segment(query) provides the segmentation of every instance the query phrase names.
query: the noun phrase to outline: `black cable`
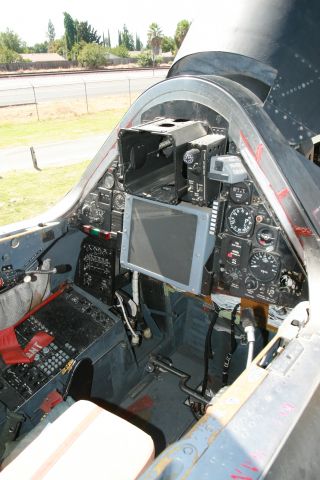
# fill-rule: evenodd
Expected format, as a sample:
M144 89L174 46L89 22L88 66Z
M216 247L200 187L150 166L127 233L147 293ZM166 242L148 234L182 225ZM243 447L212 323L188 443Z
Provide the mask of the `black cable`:
M230 337L230 350L225 356L225 357L222 374L222 386L226 386L228 383L228 378L230 365L232 357L237 347L237 343L235 337L235 330L236 324L235 326L236 315L240 304L236 304L231 314Z
M215 309L211 313L210 323L208 329L205 342L204 359L204 373L201 392L202 396L204 396L207 388L208 381L208 377L209 359L213 359L213 354L212 350L211 341L212 333L220 311L219 307L215 303Z

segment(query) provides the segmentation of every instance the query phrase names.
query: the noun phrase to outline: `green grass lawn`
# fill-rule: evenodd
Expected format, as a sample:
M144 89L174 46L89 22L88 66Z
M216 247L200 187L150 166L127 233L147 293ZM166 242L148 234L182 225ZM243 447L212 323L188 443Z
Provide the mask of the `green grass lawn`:
M22 145L29 145L51 141L67 140L98 133L108 132L113 129L123 116L126 110L124 107L117 109L113 109L101 112L85 114L69 118L63 118L49 119L37 122L26 122L22 123L12 122L6 122L0 123L0 148Z
M26 219L30 218L46 210L64 196L79 179L89 161L65 167L49 168L38 171L28 171L10 172L3 174L0 180L0 225L4 225Z

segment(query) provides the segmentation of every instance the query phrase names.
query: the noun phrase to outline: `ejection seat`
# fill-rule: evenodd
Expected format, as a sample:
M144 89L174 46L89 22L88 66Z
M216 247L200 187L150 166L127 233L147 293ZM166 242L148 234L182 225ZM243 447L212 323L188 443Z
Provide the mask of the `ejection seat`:
M103 478L115 480L134 480L149 466L154 457L154 446L151 437L141 430L125 420L86 400L81 400L74 403L52 423L49 423L36 439L31 442L1 473L1 480L16 480L20 478L55 480L67 478L84 479L99 479Z

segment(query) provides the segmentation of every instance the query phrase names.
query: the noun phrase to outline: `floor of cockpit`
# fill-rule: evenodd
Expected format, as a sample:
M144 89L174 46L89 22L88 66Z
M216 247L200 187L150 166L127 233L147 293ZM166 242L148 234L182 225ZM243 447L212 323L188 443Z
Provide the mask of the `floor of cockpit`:
M167 372L160 372L158 373L151 373L145 377L142 381L133 388L122 402L120 407L127 412L127 419L136 424L152 436L155 446L156 454L159 454L166 446L180 438L196 421L196 420L188 404L188 395L179 389L179 378ZM188 386L195 388L201 383L203 374L203 364L202 360L192 354L189 347L183 346L169 357L175 367L182 370L191 376Z

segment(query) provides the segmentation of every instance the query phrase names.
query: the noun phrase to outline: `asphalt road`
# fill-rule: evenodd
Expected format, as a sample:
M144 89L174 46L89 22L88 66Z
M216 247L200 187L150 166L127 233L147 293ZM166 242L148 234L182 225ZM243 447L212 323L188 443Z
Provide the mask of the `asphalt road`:
M35 102L35 95L38 103L63 99L64 100L82 97L87 94L89 97L105 95L128 95L130 91L133 93L142 92L147 88L165 78L168 70L156 70L144 71L107 72L74 74L70 75L66 74L50 76L43 76L4 78L0 78L0 106L18 105Z
M108 136L107 132L104 134L100 134L76 139L68 141L56 142L34 145L34 148L39 168L54 166L61 166L73 164L92 159L104 142ZM13 170L34 170L31 155L30 148L24 146L14 147L0 149L0 175Z

